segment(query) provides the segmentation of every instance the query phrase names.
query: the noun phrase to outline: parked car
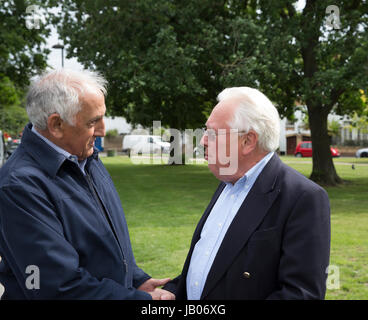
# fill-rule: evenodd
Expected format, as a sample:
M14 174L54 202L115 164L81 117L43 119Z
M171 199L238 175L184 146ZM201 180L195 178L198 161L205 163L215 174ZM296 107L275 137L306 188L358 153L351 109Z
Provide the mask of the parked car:
M312 142L310 141L303 141L299 143L298 144L294 152L294 155L297 157L311 157L312 155ZM340 153L338 149L336 148L330 147L332 157L339 157L340 155Z
M363 149L358 149L356 152L356 157L360 158L367 157L368 157L368 148L361 148Z
M162 141L161 136L147 135L126 135L123 140L122 147L122 151L128 153L129 156L132 151L137 154L142 153L157 153L161 152L164 153L168 153L170 149L170 143Z

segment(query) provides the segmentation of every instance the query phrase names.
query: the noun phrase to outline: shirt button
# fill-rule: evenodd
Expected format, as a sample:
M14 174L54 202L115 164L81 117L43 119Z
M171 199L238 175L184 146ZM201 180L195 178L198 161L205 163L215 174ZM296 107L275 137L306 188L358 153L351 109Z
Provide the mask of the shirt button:
M207 257L209 255L209 251L206 251L205 254Z
M231 199L234 199L234 195L231 195Z
M218 223L218 226L221 227L222 225L222 223Z
M196 286L200 285L199 284L196 280L195 285Z

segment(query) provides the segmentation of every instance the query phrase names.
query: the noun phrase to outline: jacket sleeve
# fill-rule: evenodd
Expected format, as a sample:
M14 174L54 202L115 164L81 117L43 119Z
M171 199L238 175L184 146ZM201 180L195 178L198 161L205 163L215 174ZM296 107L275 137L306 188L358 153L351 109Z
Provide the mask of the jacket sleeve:
M267 299L296 299L300 300L305 299L324 299L326 288L327 275L326 270L329 264L330 244L330 213L329 200L327 194L324 189L317 186L311 190L305 191L298 199L293 209L285 226L281 257L278 274L278 285L280 289L271 294Z
M133 285L136 289L137 288L146 281L152 277L147 274L141 269L136 265L135 264L133 275Z
M0 247L3 255L15 276L27 299L112 299L117 300L124 299L152 299L148 293L131 288L127 288L111 279L98 279L94 277L84 268L79 267L79 254L64 237L62 222L57 218L53 204L40 192L33 190L25 190L23 186L13 186L0 188L0 230L1 234L0 241ZM39 288L29 288L27 282L30 276L27 272L29 266L35 266L39 272Z

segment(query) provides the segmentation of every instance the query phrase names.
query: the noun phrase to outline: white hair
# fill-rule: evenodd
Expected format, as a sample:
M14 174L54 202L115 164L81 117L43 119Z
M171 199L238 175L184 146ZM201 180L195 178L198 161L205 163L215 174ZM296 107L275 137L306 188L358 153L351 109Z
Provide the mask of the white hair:
M270 100L262 93L259 90L248 87L234 87L225 89L219 94L217 98L219 102L224 100L235 99L239 101L239 106L235 109L232 120L227 124L233 129L237 129L240 131L248 132L253 129L258 135L258 146L265 151L274 151L279 147L280 125L280 118L277 110Z
M58 70L48 71L43 74L31 84L27 95L26 104L26 108L29 119L36 128L43 130L47 129L47 124L48 118L51 114L55 113L59 114L62 119L71 125L75 125L75 116L81 109L83 100L81 98L85 92L93 90L100 90L105 96L107 82L99 73L85 70L81 71L77 71L66 69L60 69Z

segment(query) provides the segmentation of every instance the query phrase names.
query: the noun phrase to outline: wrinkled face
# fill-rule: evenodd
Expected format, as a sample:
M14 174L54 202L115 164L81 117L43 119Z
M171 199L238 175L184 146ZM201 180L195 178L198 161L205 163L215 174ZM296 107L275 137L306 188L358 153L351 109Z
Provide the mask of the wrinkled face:
M229 100L220 102L216 105L206 123L207 133L202 137L201 142L205 150L205 159L208 160L208 167L215 177L222 181L233 181L238 170L239 158L241 151L240 137L237 133L230 129L228 122L231 121L234 111L238 105L236 100Z
M85 159L93 154L93 149L95 140L98 136L102 137L105 136L105 127L103 117L106 111L104 95L99 92L86 92L83 98L82 109L77 113L74 127L65 123L64 124L62 143L66 151L73 155L76 155L80 161Z

